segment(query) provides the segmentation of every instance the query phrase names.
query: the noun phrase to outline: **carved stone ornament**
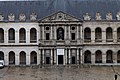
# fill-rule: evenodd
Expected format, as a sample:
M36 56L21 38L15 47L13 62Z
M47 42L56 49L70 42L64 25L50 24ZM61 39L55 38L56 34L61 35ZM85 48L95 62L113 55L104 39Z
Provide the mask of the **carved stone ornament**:
M101 15L98 11L96 14L96 20L101 20Z
M12 13L11 12L8 16L8 20L10 21L14 21L15 19L15 15Z
M34 12L32 12L30 16L30 20L32 21L36 21L37 17L36 13Z
M91 16L87 13L84 15L83 16L84 20L91 20Z
M116 16L118 21L119 19L120 21L120 12L118 12Z
M20 13L19 18L20 21L25 21L26 19L26 17L24 13Z
M3 21L4 19L4 15L3 17L2 13L0 13L0 21Z
M107 20L112 20L112 13L110 11L108 14L107 12L106 19Z

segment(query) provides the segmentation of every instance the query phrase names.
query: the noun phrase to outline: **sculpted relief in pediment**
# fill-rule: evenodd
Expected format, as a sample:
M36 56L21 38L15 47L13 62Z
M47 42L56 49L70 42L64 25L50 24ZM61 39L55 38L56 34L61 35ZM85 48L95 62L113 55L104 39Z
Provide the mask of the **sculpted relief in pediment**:
M58 13L52 15L47 17L48 18L45 18L41 21L80 21L74 17L69 15L62 12L58 12Z

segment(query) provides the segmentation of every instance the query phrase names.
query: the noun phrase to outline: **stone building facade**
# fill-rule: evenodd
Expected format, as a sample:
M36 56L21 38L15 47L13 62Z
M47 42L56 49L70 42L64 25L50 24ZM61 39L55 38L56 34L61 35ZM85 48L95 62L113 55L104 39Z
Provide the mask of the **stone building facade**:
M5 61L5 65L42 65L40 66L49 65L78 65L78 66L82 64L99 65L120 65L120 23L119 18L120 20L120 14L118 10L116 14L117 15L114 15L110 12L106 13L105 18L104 20L101 12L96 12L94 21L93 18L88 12L83 15L83 20L78 17L71 15L68 11L68 13L64 12L64 10L60 10L50 14L49 16L47 15L42 18L37 18L39 17L38 13L37 13L33 11L30 15L26 15L23 11L17 16L14 13L10 12L7 16L7 20L5 16L5 15L1 13L0 16L0 60L4 60ZM27 19L28 17L29 16L29 20ZM113 18L116 16L116 19ZM35 3L37 4L37 0Z

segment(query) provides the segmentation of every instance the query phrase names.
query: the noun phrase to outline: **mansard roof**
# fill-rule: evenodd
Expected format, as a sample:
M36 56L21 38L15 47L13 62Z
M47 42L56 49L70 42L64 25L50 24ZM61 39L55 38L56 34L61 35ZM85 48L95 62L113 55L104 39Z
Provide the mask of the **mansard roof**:
M28 1L0 1L0 13L2 13L5 18L4 20L8 20L8 17L7 17L9 13L11 13L15 14L15 20L16 20L20 19L18 18L20 13L22 12L26 15L26 19L28 19L25 21L29 21L29 17L32 12L35 12L37 15L37 19L41 19L44 18L44 17L54 13L60 11L70 14L76 17L81 18L83 19L83 15L86 13L89 13L91 15L92 19L95 19L95 16L96 12L100 12L102 16L102 19L105 19L106 14L109 12L111 12L113 16L113 19L116 19L116 15L120 10L120 0L34 0L36 1L30 0L26 0Z

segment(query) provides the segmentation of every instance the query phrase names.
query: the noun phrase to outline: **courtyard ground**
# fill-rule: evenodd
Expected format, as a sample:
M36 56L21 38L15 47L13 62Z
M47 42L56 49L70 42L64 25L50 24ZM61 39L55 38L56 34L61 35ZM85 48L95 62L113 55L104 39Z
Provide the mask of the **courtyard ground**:
M115 73L116 74L118 75L118 79L116 80L120 80L120 75L119 77L120 70L120 66L110 67L112 66L106 66L108 67L104 66L100 67L101 66L95 66L89 67L91 66L83 67L71 67L57 66L40 68L36 66L37 67L18 67L13 66L9 67L6 67L2 69L0 69L0 80L115 80L114 77Z

